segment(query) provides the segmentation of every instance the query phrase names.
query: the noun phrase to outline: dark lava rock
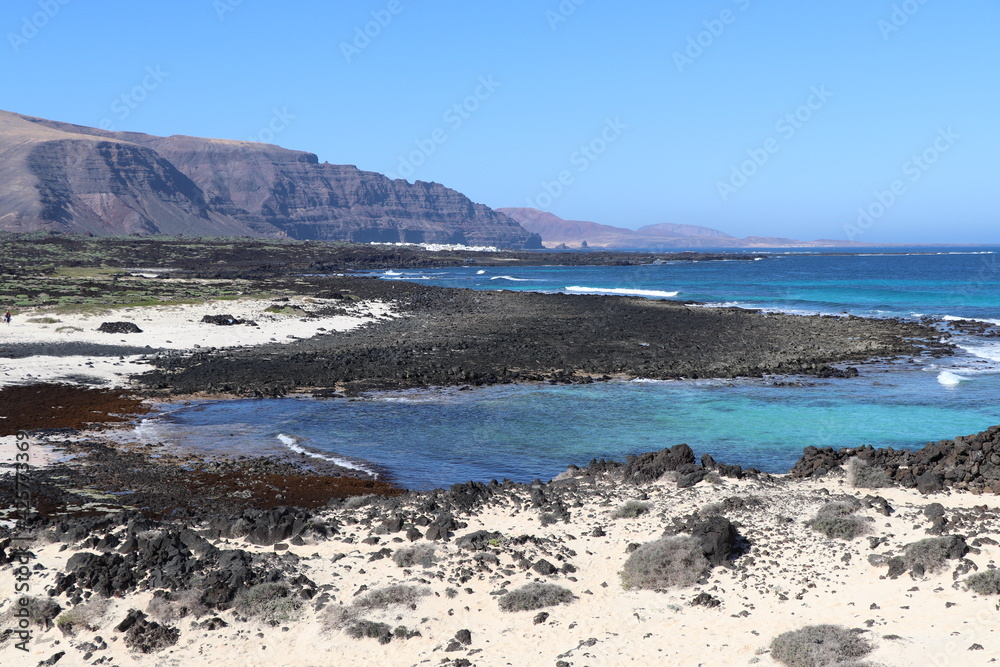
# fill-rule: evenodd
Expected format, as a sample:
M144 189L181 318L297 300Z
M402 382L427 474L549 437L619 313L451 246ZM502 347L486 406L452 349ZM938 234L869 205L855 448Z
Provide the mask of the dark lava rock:
M924 508L923 513L925 517L932 520L945 515L945 507L940 503L931 503Z
M503 537L502 533L482 530L461 537L456 542L456 546L460 548L475 551L481 551L487 549L491 540L498 540Z
M538 612L533 619L533 623L537 625L537 624L541 624L547 621L550 615L548 612Z
M142 331L134 322L121 321L123 322L104 322L98 327L97 331L104 333L121 334L142 333Z
M667 471L675 471L683 465L693 465L695 461L694 453L688 445L682 444L656 452L651 452L636 456L629 456L623 471L623 477L625 481L635 484L643 484L658 481Z
M928 471L918 477L916 481L916 487L919 492L926 495L932 493L939 492L944 490L944 485L942 477L930 471Z
M468 646L472 644L472 639L471 632L467 629L462 629L456 634L455 639L463 645Z
M219 315L204 315L201 322L220 326L229 326L247 324L255 324L246 320L242 320L235 318L231 315L227 314L223 314Z
M715 515L693 525L689 529L690 534L700 542L703 552L713 566L724 565L736 550L737 541L739 537L737 530L730 521L721 516Z
M544 576L550 576L555 574L559 571L555 566L545 559L540 559L532 566L532 570Z
M721 606L722 602L720 600L705 592L702 592L690 601L690 606L703 606L707 608L715 608Z

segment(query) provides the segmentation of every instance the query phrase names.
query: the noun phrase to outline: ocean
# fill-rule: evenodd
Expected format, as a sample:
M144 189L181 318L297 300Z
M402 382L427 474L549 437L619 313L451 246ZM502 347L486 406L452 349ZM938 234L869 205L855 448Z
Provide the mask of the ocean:
M404 487L423 490L468 481L551 479L570 464L585 465L593 458L617 459L682 443L723 462L774 472L787 472L808 445L842 447L865 445L917 448L934 441L977 432L1000 423L1000 338L964 335L954 338L959 350L953 357L908 359L860 365L861 377L845 379L784 378L677 381L620 381L578 386L501 386L464 391L454 388L374 394L360 399L214 400L179 406L145 420L137 429L137 437L223 454L267 455L289 449L387 477ZM629 295L796 313L949 320L972 319L1000 325L1000 248L919 248L808 251L771 250L764 259L745 261L677 262L630 267L467 267L420 271L387 270L369 274L385 280L410 280L451 287Z

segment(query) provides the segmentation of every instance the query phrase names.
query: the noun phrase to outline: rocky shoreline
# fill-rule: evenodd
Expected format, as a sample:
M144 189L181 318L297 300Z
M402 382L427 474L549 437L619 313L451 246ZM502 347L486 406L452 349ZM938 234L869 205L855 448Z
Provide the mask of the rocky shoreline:
M155 370L138 379L148 389L183 394L218 393L273 396L302 390L354 393L371 390L519 382L585 382L616 377L653 379L759 377L769 373L839 377L851 372L834 365L877 358L945 354L952 349L938 328L910 322L847 317L786 315L734 308L708 308L693 304L625 297L507 292L478 292L370 279L303 278L298 287L308 294L342 294L392 303L397 316L349 332L239 350L200 351L193 355L159 358Z

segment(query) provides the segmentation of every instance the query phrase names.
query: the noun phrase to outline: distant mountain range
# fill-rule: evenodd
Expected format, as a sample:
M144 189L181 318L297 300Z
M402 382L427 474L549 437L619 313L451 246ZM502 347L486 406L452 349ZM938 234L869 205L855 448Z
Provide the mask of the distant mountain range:
M857 245L849 241L821 240L808 242L778 237L754 237L738 238L717 230L706 227L665 223L647 226L634 230L586 221L566 220L552 214L530 208L498 208L496 210L519 222L526 230L539 234L547 248L564 244L568 247L580 247L584 242L587 246L613 249L641 249L716 248L797 247L824 247Z
M511 219L438 183L398 181L348 165L320 164L315 154L260 143L179 136L161 137L129 132L114 132L0 111L0 231L27 232L46 230L95 235L139 235L246 236L366 242L421 242L492 246L517 249L541 248L541 239Z

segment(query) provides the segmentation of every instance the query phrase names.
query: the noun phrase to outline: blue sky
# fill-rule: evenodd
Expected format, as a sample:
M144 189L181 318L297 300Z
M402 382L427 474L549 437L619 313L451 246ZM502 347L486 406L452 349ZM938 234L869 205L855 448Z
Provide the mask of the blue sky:
M729 233L882 242L1000 242L1000 123L996 112L1000 104L1000 2L843 0L835 3L747 0L612 3L599 0L511 0L500 2L385 0L270 2L259 0L175 0L169 3L66 0L6 0L0 10L0 109L82 124L145 132L262 140L315 153L322 159L415 180L438 181L492 207L535 205L560 216L634 228L665 222L711 226Z

